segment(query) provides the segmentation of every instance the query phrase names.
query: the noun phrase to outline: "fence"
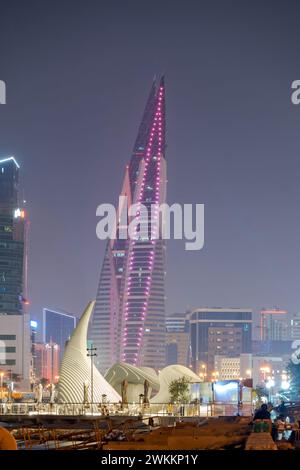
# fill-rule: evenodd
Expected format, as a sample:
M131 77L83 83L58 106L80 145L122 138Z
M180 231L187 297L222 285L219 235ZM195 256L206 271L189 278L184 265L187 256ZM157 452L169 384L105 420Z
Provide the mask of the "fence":
M53 404L47 403L22 402L18 403L14 402L10 403L0 403L0 415L23 415L27 416L42 415L81 416L123 416L173 416L192 417L233 416L237 415L252 416L252 406L250 403L244 404L220 403L202 404L158 404L142 405L133 403L127 404L107 404L99 403L95 404L65 403L57 403Z

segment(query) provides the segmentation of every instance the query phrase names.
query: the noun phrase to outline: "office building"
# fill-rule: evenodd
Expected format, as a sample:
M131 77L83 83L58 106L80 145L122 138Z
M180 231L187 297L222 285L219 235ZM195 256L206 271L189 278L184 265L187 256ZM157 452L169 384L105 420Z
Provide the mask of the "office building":
M10 370L18 379L25 388L29 386L30 366L30 334L28 308L27 277L27 242L28 222L27 213L22 207L22 203L19 198L19 174L20 166L14 157L0 158L0 366L3 371Z
M34 320L30 320L30 329L31 349L31 358L30 379L30 383L35 385L36 381L36 352L37 336L38 322Z
M35 348L35 378L37 383L42 379L46 379L50 383L57 383L59 379L59 374L60 356L59 345L51 341L48 343L36 343Z
M76 317L73 315L64 312L60 310L56 310L48 308L43 308L43 341L45 344L54 343L59 346L59 357L61 362L61 358L62 359L66 343L70 339L71 335L74 330L76 326Z
M221 356L234 357L246 353L251 353L252 310L240 308L200 308L194 309L189 315L190 329L191 363L194 371L199 374L203 369L209 378L214 369L215 363L215 356Z
M278 308L274 308L270 309L265 308L261 310L260 323L260 339L263 341L284 341L290 339L290 319L287 311Z

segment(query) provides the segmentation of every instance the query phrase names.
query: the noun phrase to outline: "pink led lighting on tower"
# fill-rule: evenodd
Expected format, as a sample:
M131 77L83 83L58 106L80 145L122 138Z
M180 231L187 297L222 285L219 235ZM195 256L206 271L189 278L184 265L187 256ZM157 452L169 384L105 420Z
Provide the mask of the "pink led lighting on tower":
M154 219L148 230L148 238L138 236L140 232L136 228L134 239L118 240L109 243L101 274L92 327L90 335L99 351L96 363L102 372L117 361L159 368L165 366L165 244L160 236L156 239L151 239L156 233L160 234L157 226L159 214L155 210ZM152 86L134 147L130 163L127 167L122 191L122 195L127 195L132 203L146 205L150 221L151 205L165 203L166 181L165 136L165 92L164 77L157 84L156 80ZM142 224L144 214L138 207L136 214Z

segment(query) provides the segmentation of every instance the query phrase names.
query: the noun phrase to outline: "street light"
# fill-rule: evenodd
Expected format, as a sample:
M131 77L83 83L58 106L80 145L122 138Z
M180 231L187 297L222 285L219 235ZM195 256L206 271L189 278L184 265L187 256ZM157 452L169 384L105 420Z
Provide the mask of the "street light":
M288 379L288 375L285 373L284 372L281 376L282 382L281 381L281 386L282 390L288 390L290 387L290 383Z
M87 350L88 351L87 356L91 358L91 398L92 414L93 412L93 358L98 355L94 352L98 349L93 347L92 348L92 344Z
M275 385L275 382L273 378L269 377L268 376L268 381L266 383L266 387L269 391L269 401L271 401L272 397L272 390Z
M218 380L219 372L217 371L213 371L212 374L212 382L214 382Z
M0 380L1 392L1 402L3 399L3 382L4 372L1 372L0 374L0 378L1 382Z

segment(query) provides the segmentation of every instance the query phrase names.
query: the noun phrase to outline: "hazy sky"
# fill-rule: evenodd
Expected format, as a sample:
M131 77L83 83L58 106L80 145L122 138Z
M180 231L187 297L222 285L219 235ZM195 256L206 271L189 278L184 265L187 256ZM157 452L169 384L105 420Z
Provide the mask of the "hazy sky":
M248 306L258 311L262 306L279 306L293 312L300 311L300 107L291 104L291 81L300 78L299 46L300 42L299 1L167 1L122 0L32 1L1 2L0 21L0 78L7 83L7 105L0 107L0 156L14 154L21 165L23 187L30 218L30 294L32 314L37 317L43 306L57 307L79 314L88 300L95 296L105 245L95 235L97 205L104 202L117 203L125 166L129 159L144 105L154 74L166 73L167 117L168 202L205 204L205 248L198 252L185 252L183 242L173 241L168 244L167 281L167 312L181 311L194 306Z

